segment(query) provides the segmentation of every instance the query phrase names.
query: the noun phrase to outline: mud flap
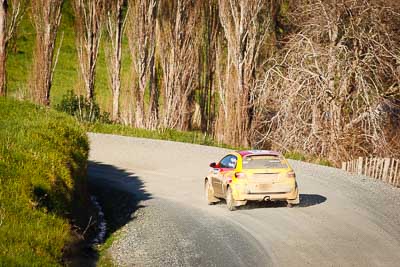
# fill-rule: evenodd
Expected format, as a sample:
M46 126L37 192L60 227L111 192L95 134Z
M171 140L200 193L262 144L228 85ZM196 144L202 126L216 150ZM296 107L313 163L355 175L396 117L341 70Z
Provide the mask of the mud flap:
M206 194L206 200L209 205L213 204L220 201L220 199L216 198L214 194L214 191L209 181L206 181L205 184L204 189Z
M235 203L237 207L239 206L243 206L247 204L247 201L245 200L241 201L237 200L235 202L237 203Z
M301 202L300 201L299 193L297 193L297 197L296 199L288 200L287 201L288 204L297 205Z

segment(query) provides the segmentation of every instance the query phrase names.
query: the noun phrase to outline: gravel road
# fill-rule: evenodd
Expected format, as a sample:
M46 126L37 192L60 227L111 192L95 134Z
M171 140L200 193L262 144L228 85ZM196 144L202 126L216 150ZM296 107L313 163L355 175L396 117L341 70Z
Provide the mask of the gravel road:
M116 239L107 252L118 266L327 266L400 266L400 190L363 176L352 176L340 170L296 161L290 161L297 174L300 191L301 205L291 209L281 204L253 204L229 213L224 203L208 207L203 196L203 180L209 168L208 164L221 158L228 151L224 149L182 143L97 134L89 134L91 145L89 173L90 181L104 187L117 189L132 194L139 203L129 222L119 230Z

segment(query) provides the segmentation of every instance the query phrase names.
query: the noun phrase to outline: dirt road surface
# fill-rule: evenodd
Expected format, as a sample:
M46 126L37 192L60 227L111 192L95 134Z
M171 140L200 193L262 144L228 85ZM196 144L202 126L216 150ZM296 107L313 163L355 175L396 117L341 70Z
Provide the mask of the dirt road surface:
M224 203L208 207L203 196L203 180L209 168L209 163L220 159L228 150L197 145L89 133L91 144L89 175L91 183L106 188L119 190L132 195L137 200L131 217L118 231L117 238L107 252L117 265L122 266L400 266L400 189L360 176L353 176L337 169L299 162L290 161L297 175L301 196L301 204L293 209L281 204L253 204L233 212L228 211Z

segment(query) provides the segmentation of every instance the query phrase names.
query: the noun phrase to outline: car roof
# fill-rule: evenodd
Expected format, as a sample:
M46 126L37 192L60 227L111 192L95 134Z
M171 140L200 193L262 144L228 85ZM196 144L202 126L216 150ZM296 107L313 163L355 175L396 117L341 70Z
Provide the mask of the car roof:
M241 151L237 151L237 153L241 155L243 157L251 155L265 155L278 156L282 156L282 154L280 152L268 150L245 150Z

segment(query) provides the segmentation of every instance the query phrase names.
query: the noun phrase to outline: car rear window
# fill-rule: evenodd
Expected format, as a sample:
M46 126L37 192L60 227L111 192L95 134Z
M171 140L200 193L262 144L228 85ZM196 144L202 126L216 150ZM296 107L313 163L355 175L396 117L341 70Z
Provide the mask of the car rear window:
M248 156L243 159L243 169L260 169L279 168L286 168L288 167L284 160L281 158L276 156L264 155L255 155L251 156Z

